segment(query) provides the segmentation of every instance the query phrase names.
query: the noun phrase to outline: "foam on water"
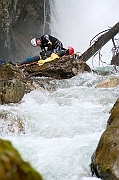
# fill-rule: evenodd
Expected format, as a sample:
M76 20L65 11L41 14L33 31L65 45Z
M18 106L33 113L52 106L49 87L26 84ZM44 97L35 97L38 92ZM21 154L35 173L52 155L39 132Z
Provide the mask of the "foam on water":
M118 97L119 87L105 89L101 89L95 88L95 84L108 77L90 73L84 73L70 79L57 81L53 81L52 83L56 84L56 88L50 91L43 90L41 89L32 91L32 92L25 95L22 100L22 103L17 106L13 104L0 106L0 111L7 111L11 114L20 118L24 126L24 133L20 134L5 134L1 132L1 137L9 140L13 143L14 147L18 149L25 161L29 161L34 168L43 175L44 180L87 180L94 180L98 178L91 177L90 166L91 161L91 157L104 130L105 130L107 121L109 116L109 111L112 107ZM111 74L109 77L113 76Z

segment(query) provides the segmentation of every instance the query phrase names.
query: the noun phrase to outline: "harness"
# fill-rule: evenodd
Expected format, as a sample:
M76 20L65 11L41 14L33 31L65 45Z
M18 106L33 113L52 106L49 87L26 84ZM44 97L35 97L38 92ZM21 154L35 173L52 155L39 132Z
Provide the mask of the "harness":
M53 48L58 50L62 50L63 46L64 45L60 42L62 41L57 40L55 43L54 47Z

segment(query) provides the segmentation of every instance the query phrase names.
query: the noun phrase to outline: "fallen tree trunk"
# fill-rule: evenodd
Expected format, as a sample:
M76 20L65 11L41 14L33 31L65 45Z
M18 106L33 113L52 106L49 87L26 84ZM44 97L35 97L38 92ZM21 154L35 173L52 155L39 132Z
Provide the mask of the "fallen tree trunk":
M93 45L91 46L80 56L79 57L78 59L81 59L86 62L89 58L90 58L99 50L110 40L114 38L113 37L119 32L119 22L110 29L109 30L109 31L99 37Z

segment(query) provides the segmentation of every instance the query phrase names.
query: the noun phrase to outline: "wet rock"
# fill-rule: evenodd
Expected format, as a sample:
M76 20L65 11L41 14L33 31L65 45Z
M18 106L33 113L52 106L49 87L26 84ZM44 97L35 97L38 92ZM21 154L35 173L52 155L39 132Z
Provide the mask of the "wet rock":
M111 109L109 113L110 113L110 116L107 122L108 123L108 127L113 121L113 120L119 116L119 98L118 98L112 109Z
M82 73L86 72L84 71L91 72L91 68L82 60L79 60L75 58L69 56L67 57L63 57L59 59L56 59L50 62L45 63L44 65L38 66L38 64L33 64L30 66L26 66L25 71L29 73L28 77L36 76L40 76L40 77L44 76L46 77L50 77L54 79L67 79L77 75L81 73Z
M98 83L95 87L98 88L112 88L117 86L118 84L119 86L119 78L115 77L113 77L111 78Z
M107 128L102 135L99 142L95 152L92 157L91 169L92 173L93 174L94 174L98 177L104 180L119 180L119 99L117 99L117 100L110 112L111 114L108 121L108 126Z
M17 134L24 133L24 129L23 124L18 116L14 114L9 113L11 112L5 111L1 111L0 114L0 133L3 134L12 134L10 135L15 134Z
M12 79L14 80L9 80L4 82L2 85L1 92L0 91L1 96L1 100L2 104L14 103L18 103L23 97L24 96L26 87L25 84L16 79Z
M0 91L0 104L16 103L20 102L24 95L24 94L36 89L41 88L49 90L51 89L49 82L50 81L54 79L59 79L59 80L63 79L67 79L77 75L81 73L87 72L91 72L91 70L89 66L82 60L77 59L71 56L72 57L68 56L67 57L63 57L59 59L56 59L48 63L48 62L41 66L39 66L35 61L35 64L28 64L21 67L17 67L8 63L4 63L0 68L0 79L1 77L0 84L1 84ZM38 79L36 81L35 77L40 77L38 81ZM48 78L44 80L43 79L42 77Z
M56 90L55 84L52 83L53 80L50 78L33 78L31 79L25 79L24 83L26 84L26 93L28 93L32 91L33 90L40 89L50 91L54 90L52 91Z
M22 71L23 70L21 70L17 67L9 63L5 63L1 65L0 68L0 80L7 80L15 78L20 79L24 78L25 76Z
M17 103L23 98L23 97L25 93L25 89L26 89L25 85L21 80L25 78L25 76L23 72L17 67L9 63L5 63L0 66L0 104Z
M0 179L9 180L7 179L12 180L42 180L42 178L40 174L32 168L30 164L29 163L24 161L18 152L12 145L9 141L7 141L0 139Z

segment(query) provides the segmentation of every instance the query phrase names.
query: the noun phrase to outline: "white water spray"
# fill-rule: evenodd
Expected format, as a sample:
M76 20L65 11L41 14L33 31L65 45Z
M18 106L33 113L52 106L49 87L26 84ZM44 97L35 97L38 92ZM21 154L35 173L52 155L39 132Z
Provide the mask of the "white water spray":
M119 1L117 0L102 0L98 1L90 0L84 0L86 1L80 0L52 0L50 1L51 11L51 33L62 41L65 47L69 45L73 46L75 50L75 51L79 51L82 53L89 47L90 41L93 37L104 30L108 29L116 24L119 20L119 13L118 9L119 5ZM101 52L103 56L103 60L109 63L111 59L112 55L111 53L111 49L113 45L111 41L108 42L103 48Z

